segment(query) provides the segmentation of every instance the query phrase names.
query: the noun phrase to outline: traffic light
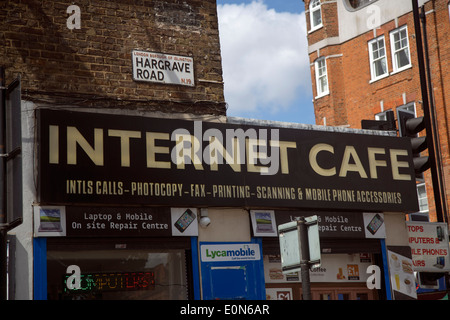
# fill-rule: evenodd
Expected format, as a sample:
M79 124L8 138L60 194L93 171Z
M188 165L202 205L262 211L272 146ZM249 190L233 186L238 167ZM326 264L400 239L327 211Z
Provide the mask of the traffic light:
M411 140L411 144L413 156L414 169L416 174L416 178L423 178L422 173L430 168L430 161L428 156L421 156L419 153L427 149L427 142L426 136L420 137L419 138L418 133L425 129L425 124L424 117L415 117L415 115L412 111L397 109L399 131L399 135L403 137L409 137Z

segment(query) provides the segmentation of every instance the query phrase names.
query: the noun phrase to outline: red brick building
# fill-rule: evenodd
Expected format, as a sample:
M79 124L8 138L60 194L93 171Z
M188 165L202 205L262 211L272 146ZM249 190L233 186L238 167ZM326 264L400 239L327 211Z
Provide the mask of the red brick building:
M386 111L392 110L397 118L397 111L403 109L412 111L418 117L423 115L423 111L412 4L410 0L389 1L385 0L370 1L366 0L355 1L351 0L336 1L304 0L308 34L308 49L310 60L316 124L361 128L361 119L383 119ZM419 1L419 10L423 6L425 14L427 47L429 56L433 100L436 108L436 115L446 198L443 205L447 207L450 200L450 175L449 132L450 112L448 104L450 100L450 44L448 40L450 29L450 2L445 0ZM425 183L417 183L422 213L429 214L430 221L436 221L436 212L429 169L425 174ZM428 206L426 202L425 191L428 196Z

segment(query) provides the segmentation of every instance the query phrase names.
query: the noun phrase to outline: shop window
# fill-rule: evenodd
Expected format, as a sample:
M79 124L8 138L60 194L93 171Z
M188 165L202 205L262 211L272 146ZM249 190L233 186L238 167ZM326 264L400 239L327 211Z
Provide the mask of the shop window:
M47 253L47 291L49 300L127 300L131 299L148 300L183 300L188 298L185 250L173 249L136 249L132 250L124 249L67 250L60 249L49 249ZM77 289L68 289L67 282L69 275L65 271L68 265L77 265L81 272L81 286Z
M327 71L326 62L325 58L321 58L317 60L316 59L315 66L316 86L317 90L317 97L315 98L321 97L328 94L329 93Z
M312 0L310 3L309 7L310 21L310 27L311 25L310 31L313 31L322 27L323 26L322 21L321 5L320 0Z
M409 48L408 33L407 26L403 26L391 32L390 35L391 48L392 54L393 72L398 72L411 67L410 49Z
M382 36L377 38L370 41L368 45L369 45L369 55L371 75L371 82L382 78L388 75L387 56L386 58L385 41L384 36Z

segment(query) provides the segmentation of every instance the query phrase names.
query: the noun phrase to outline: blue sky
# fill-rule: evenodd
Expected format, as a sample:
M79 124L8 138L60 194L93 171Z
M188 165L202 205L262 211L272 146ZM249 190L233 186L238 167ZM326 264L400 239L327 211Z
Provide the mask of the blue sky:
M304 11L304 4L302 0L217 0L222 57L225 97L228 107L227 115L231 116L269 120L314 124L314 113L312 99L311 77L307 52L306 26Z

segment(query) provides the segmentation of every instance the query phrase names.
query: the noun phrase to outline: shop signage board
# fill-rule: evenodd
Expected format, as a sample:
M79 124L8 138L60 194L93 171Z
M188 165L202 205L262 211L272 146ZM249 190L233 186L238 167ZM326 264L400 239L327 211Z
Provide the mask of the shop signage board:
M214 262L247 261L256 261L261 259L260 246L255 243L232 243L228 244L203 244L200 246L201 256L201 260L204 262Z
M94 206L90 207L80 206L34 206L34 215L35 237L60 237L64 236L73 237L156 237L179 236L198 236L198 229L197 210L193 208L145 207L120 207Z
M41 202L50 204L59 203L156 205L192 207L196 206L275 207L336 210L414 212L418 209L416 188L409 140L404 138L311 130L167 119L43 109L39 109L39 194Z
M408 221L407 223L408 237L408 241L411 248L414 271L423 272L433 272L437 273L450 271L449 241L447 223L421 222Z
M383 213L359 212L322 212L310 211L308 214L317 216L318 222L318 229L320 238L339 238L352 239L375 238L386 238L386 233ZM297 211L288 211L276 210L275 213L276 224L280 225L291 221L295 221L305 214L305 212Z
M182 56L162 53L132 50L132 58L133 80L140 81L189 86L195 86L194 71L193 57Z

